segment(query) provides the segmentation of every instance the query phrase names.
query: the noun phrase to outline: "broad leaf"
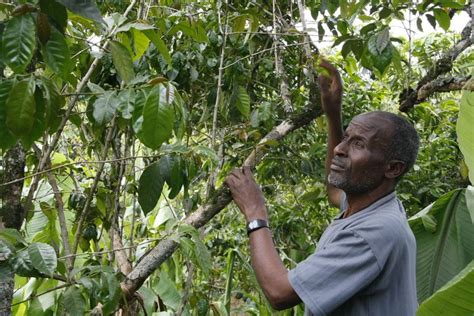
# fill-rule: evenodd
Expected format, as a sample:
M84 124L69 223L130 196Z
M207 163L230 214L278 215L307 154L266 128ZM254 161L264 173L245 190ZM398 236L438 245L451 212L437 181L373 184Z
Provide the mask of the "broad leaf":
M33 126L35 117L36 108L34 95L35 87L34 77L30 77L15 84L12 88L7 99L6 110L7 117L6 118L6 123L8 127L15 135L20 136L28 134L31 130Z
M86 303L82 295L80 290L75 286L70 286L63 294L64 304L65 308L69 315L76 316L84 315L87 307Z
M474 302L473 298L474 280L474 260L450 281L424 302L422 303L417 312L417 316L445 315L472 316L474 313Z
M143 112L143 121L140 134L139 135L140 140L147 146L152 149L158 149L162 143L166 141L171 137L174 121L174 110L172 105L168 102L170 98L169 93L173 89L167 89L162 85L158 85L153 87L150 93L147 97Z
M36 45L36 26L31 14L26 14L14 17L6 23L5 29L3 33L2 44L2 48L4 61L14 72L19 73L24 72L27 66L30 62Z
M417 284L418 300L422 302L443 286L463 269L474 257L474 227L466 203L465 190L457 190L445 194L434 203L408 220L417 240Z
M434 16L439 25L446 31L450 30L449 29L451 20L447 12L442 9L436 8L434 9L433 10Z
M16 254L12 260L12 265L15 272L17 274L21 276L28 277L41 277L41 274L35 269L29 254L28 248L26 248L16 253Z
M116 41L111 41L109 45L111 49L112 55L112 59L115 67L118 73L122 80L128 83L135 77L133 66L132 58L127 48L120 43Z
M235 90L236 96L236 101L235 105L240 113L246 118L248 118L250 114L250 98L245 88L241 86L240 85L236 91Z
M160 274L159 281L155 289L158 295L165 305L172 308L172 309L177 310L181 302L181 297L176 287L174 282L169 278L168 273L161 269Z
M390 42L389 28L385 28L377 35L376 42L376 49L378 53L382 53L387 46Z
M470 91L464 91L461 101L457 123L456 128L457 135L459 147L464 157L465 162L468 167L469 171L469 176L470 180L474 183L474 134L472 131L472 125L474 121L474 92Z
M52 27L51 30L51 35L49 39L43 48L43 53L45 60L46 64L56 73L65 78L69 74L70 70L70 61L71 57L69 48L65 39L63 35L56 28Z
M120 102L115 93L115 91L105 91L103 95L99 96L93 105L93 116L95 121L100 125L110 122L115 114L117 108Z
M43 243L34 243L28 246L28 252L33 265L38 271L47 275L51 276L55 270L57 266L57 257L54 249L50 245Z
M172 59L168 49L166 45L157 32L153 30L146 30L142 32L152 41L152 42L158 51L167 63L170 65L172 64Z
M56 0L40 0L39 3L42 12L50 17L62 33L63 33L67 25L67 11L65 7Z
M102 23L104 22L101 15L99 10L93 0L83 0L79 1L75 0L61 0L65 7L71 11L77 14L92 20Z
M132 30L134 51L132 58L133 62L137 61L145 53L149 46L150 40L143 32L133 28Z
M15 144L15 138L12 133L8 129L6 124L7 112L6 106L9 93L13 85L13 80L2 80L0 83L0 149L7 149Z
M128 89L121 91L118 96L119 100L118 110L121 112L123 118L126 119L131 119L134 109L135 109L136 95L135 91L132 89Z
M140 205L142 209L145 214L149 213L156 205L158 201L161 194L163 188L164 180L160 172L160 165L156 162L149 165L143 172L139 180L138 196L138 200Z

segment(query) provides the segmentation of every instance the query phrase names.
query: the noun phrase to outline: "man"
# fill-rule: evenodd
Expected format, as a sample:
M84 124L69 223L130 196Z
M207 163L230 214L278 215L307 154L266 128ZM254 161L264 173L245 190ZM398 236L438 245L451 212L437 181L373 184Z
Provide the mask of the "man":
M330 202L341 208L341 214L326 230L319 241L316 252L290 271L285 268L273 244L264 198L248 167L233 171L226 180L235 202L247 220L252 263L258 281L271 305L278 310L289 308L303 301L308 315L361 315L406 316L415 314L417 306L415 276L416 245L414 237L407 223L405 212L394 192L395 187L401 176L413 166L418 150L418 136L413 127L402 118L387 112L373 112L356 116L344 133L341 126L342 81L336 68L323 60L320 65L329 72L329 76L320 76L321 98L323 108L328 120L328 151L326 159L327 187Z

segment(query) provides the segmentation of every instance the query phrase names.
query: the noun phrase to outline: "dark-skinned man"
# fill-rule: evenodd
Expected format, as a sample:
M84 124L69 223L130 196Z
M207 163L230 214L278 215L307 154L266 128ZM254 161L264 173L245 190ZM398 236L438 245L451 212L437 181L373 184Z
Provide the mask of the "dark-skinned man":
M318 242L316 252L289 271L284 266L275 248L268 222L268 216L264 198L248 167L234 170L226 179L234 200L245 217L250 241L251 259L258 281L271 305L278 310L293 307L302 301L305 305L306 315L358 315L409 316L415 314L417 306L415 276L416 242L407 222L404 209L394 192L397 182L414 164L417 154L419 141L417 133L407 121L392 113L377 111L356 116L344 132L341 125L342 81L336 68L323 59L320 65L330 73L319 77L322 105L328 121L328 150L326 161L327 186L329 201L340 209L341 213L325 231Z

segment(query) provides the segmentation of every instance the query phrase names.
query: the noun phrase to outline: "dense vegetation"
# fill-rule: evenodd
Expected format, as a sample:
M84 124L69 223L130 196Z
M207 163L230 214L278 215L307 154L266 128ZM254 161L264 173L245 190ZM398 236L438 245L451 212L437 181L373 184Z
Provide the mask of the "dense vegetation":
M0 3L0 312L22 315L85 314L107 315L119 311L144 315L184 315L274 314L259 289L250 266L243 218L231 203L229 192L221 183L230 170L245 164L256 168L256 176L267 198L274 237L282 257L289 268L315 250L315 243L337 211L328 206L324 185L326 126L320 108L317 61L322 55L339 67L344 83L344 124L358 113L381 109L403 114L416 126L421 138L421 149L415 168L399 183L398 194L406 208L419 245L418 285L421 315L450 308L451 315L471 315L474 309L467 293L474 287L474 194L471 186L474 167L474 141L469 131L474 121L472 83L473 4L463 0L385 1L215 1L145 0L123 1L25 0ZM461 34L450 32L450 26L462 13L470 19ZM394 23L403 24L404 35L394 35ZM444 296L452 290L458 299L446 304ZM457 279L445 291L436 292L457 274ZM301 306L281 314L303 314Z

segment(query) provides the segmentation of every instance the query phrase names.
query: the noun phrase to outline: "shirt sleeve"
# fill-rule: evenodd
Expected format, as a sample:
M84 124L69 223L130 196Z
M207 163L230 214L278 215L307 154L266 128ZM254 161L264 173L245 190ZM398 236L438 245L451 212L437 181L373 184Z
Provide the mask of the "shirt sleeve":
M380 269L373 253L367 242L355 232L348 230L343 230L332 242L309 257L297 265L294 269L289 271L289 281L295 291L308 309L315 315L325 315L330 313L341 305L374 280L380 272Z

